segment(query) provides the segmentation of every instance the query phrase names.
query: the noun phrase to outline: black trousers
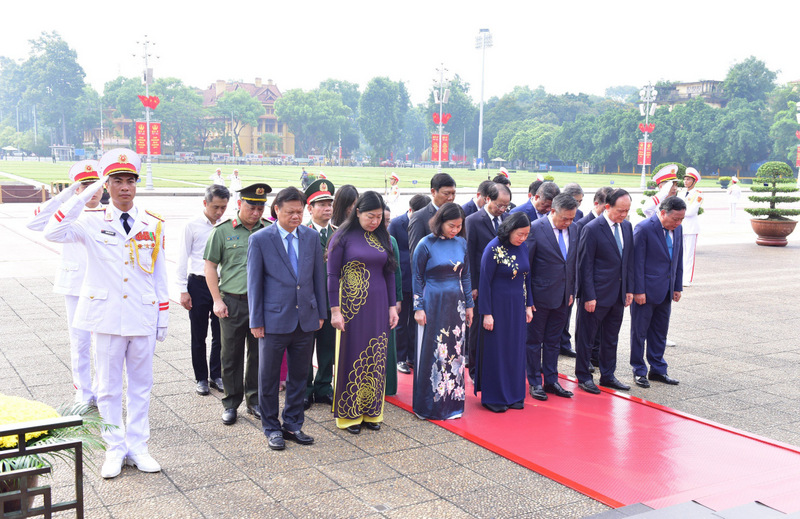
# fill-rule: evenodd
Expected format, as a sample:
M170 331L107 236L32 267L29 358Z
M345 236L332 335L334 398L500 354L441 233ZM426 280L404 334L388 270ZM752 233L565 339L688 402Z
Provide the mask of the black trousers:
M192 364L196 381L221 378L221 362L220 357L221 339L219 319L213 312L213 301L204 276L189 274L187 282L187 289L192 301L192 308L189 313L191 336L191 348ZM206 342L210 320L211 326L211 348L207 363L206 359Z
M282 415L283 427L293 433L301 429L304 421L304 401L308 371L312 356L314 343L314 332L304 332L298 325L294 332L286 334L274 334L266 333L264 338L259 338L259 360L258 381L260 389L259 394L259 404L263 431L265 435L281 430L281 424L278 419L279 403L279 386L280 372L283 356L286 351L288 372L286 383L284 409Z
M409 292L403 292L403 297L398 325L396 327L396 340L397 362L408 362L413 365L415 361L417 323L414 318L413 301L413 293Z
M527 362L527 376L530 386L541 386L544 377L544 384L552 384L558 382L558 372L557 368L559 353L561 334L564 328L564 322L570 307L563 304L560 308L553 309L537 308L532 320L527 326L526 348Z
M600 349L599 351L600 381L610 380L615 375L618 337L624 314L624 306L622 302L618 302L611 306L596 306L595 311L590 313L585 310L583 301L579 301L578 312L577 316L579 329L576 339L576 376L581 383L593 379L589 369L592 348L598 329L602 328Z

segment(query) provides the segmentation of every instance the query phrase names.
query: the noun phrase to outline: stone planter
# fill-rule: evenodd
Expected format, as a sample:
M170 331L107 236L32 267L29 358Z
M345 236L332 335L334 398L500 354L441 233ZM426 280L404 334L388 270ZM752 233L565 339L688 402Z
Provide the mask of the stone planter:
M729 185L730 181L719 181L719 183L722 189L727 189L728 185Z
M758 218L751 218L751 225L754 231L757 235L756 244L764 246L786 246L788 243L786 237L792 233L798 221L789 219L785 220L770 220Z

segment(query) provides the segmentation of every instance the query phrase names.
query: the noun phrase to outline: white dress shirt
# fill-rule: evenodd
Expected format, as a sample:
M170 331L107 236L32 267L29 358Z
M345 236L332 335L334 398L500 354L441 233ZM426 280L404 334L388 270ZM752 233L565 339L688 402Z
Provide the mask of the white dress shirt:
M558 240L560 229L556 228L552 217L552 213L547 215L547 217L552 228L553 229L556 242L558 242ZM565 229L560 232L563 234L563 238L567 252L569 251L569 233L568 229ZM613 233L613 227L612 230Z
M188 274L204 275L204 266L205 264L203 256L208 238L214 226L204 214L203 214L187 222L180 239L176 275L177 278L176 283L181 293L187 292L187 282Z

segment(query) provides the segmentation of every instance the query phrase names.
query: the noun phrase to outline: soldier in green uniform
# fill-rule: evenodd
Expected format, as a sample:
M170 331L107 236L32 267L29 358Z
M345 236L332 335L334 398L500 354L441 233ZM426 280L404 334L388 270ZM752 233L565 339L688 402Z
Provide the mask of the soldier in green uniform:
M267 197L271 190L270 186L264 183L256 183L239 190L238 211L236 218L223 220L213 229L208 239L204 255L206 280L214 302L213 311L220 318L221 341L221 366L224 389L222 422L226 425L233 425L237 419L237 410L243 399L246 399L247 412L260 420L258 385L259 353L258 340L250 333L247 293L247 252L249 236L272 223L262 218Z
M331 406L333 402L333 393L332 382L336 332L330 321L330 308L328 308L328 316L320 330L315 332L315 341L317 364L317 372L315 377L313 364L309 366L308 382L304 402L305 409L310 408L311 404L315 402ZM327 244L335 229L330 222L332 215L332 205L335 187L328 179L319 179L310 184L305 190L308 210L311 217L305 225L316 230L320 235L320 239L324 254L327 259Z

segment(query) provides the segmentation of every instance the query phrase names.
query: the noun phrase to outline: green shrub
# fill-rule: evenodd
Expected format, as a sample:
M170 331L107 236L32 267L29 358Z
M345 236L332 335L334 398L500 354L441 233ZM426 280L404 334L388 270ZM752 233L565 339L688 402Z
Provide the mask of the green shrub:
M718 182L720 183L725 182L730 182L732 179L732 177L728 176L722 176L718 178Z
M551 175L546 175L542 178L544 178L544 181L548 182L552 182L556 179Z
M792 203L800 201L800 196L778 196L777 193L793 193L799 191L796 186L792 168L787 163L776 161L771 161L763 164L758 170L751 191L758 193L768 193L768 196L760 195L753 195L748 197L750 201L770 204L768 208L744 208L748 213L754 216L764 216L769 220L787 220L786 216L793 216L800 215L800 209L785 209L775 207L781 203Z

